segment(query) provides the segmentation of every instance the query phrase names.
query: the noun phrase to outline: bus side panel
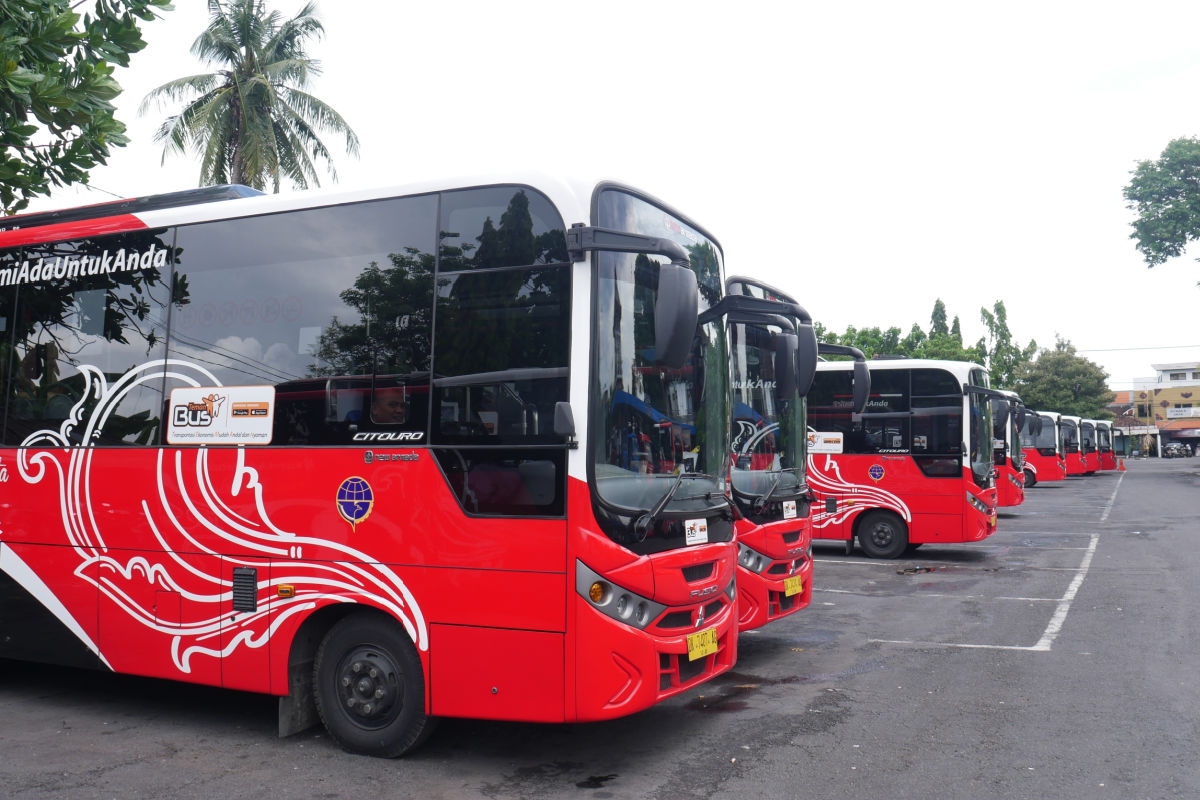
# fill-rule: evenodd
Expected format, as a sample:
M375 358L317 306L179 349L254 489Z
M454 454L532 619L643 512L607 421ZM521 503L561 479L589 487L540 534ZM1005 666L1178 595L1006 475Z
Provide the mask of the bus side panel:
M431 628L430 679L431 708L434 715L443 716L542 722L564 722L564 636L559 633L434 624Z
M65 665L95 668L102 664L97 652L98 631L96 609L97 592L94 565L82 569L78 577L72 572L78 564L70 548L8 542L0 538L0 657Z

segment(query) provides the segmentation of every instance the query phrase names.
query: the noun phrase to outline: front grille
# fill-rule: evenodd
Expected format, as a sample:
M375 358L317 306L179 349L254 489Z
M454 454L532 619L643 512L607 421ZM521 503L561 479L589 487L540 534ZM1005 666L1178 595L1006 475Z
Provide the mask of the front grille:
M692 616L692 612L690 611L679 611L671 612L663 616L661 620L657 623L657 627L665 629L674 629L691 627L693 625Z
M793 531L782 534L782 537L785 544L792 544L799 540L801 533L800 531Z
M711 577L715 570L716 562L709 562L707 563L683 567L681 571L686 582L691 583L707 579Z

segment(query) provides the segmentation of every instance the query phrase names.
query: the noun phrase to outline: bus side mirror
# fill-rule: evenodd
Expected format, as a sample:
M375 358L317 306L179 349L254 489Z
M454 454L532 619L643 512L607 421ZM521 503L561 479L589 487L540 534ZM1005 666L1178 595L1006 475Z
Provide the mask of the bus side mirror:
M774 364L776 397L783 401L790 399L797 390L797 377L796 370L798 341L796 334L786 333L780 333L773 337L774 343Z
M865 361L855 361L853 369L853 413L860 414L864 412L869 398L871 387L870 371Z
M655 363L671 369L679 369L684 365L695 336L699 314L699 296L696 275L691 269L673 264L665 264L660 267L658 291L655 307Z
M809 393L815 378L816 365L818 360L818 343L815 332L810 324L797 325L796 374L796 386L798 394L803 397Z
M570 403L566 401L559 401L555 403L554 416L554 423L553 427L555 435L564 437L568 439L573 439L576 432L572 409Z

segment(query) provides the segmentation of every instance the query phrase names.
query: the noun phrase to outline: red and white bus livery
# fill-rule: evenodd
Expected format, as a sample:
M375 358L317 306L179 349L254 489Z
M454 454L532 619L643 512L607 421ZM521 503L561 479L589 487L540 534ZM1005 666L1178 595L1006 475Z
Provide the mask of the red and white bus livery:
M1066 462L1064 457L1059 420L1061 416L1058 412L1037 411L1026 413L1021 432L1021 439L1024 461L1024 486L1031 487L1040 482L1053 482L1065 480L1067 473Z
M1096 428L1097 445L1100 469L1106 471L1117 470L1117 458L1114 451L1113 428L1111 421L1103 420L1094 420Z
M726 281L730 346L734 452L731 471L731 494L740 514L735 524L738 546L738 597L739 631L751 630L806 608L811 604L813 575L810 515L811 496L806 478L806 422L805 397L813 380L818 350L810 315L791 298L774 288L751 279L738 277ZM861 352L839 347L840 351L862 358Z
M1093 474L1100 469L1100 459L1098 445L1096 420L1080 419L1079 423L1080 439L1080 448L1084 465L1084 474L1089 475Z
M397 190L257 196L241 188L203 190L0 220L0 340L4 342L0 490L0 657L73 664L279 695L281 733L295 733L320 718L343 748L372 755L397 756L424 739L435 716L559 722L608 719L638 711L729 669L736 659L735 544L724 480L729 458L727 330L720 316L697 323L724 296L721 250L702 227L641 192L614 183L582 184L532 176L526 180L429 183Z
M898 359L869 361L870 396L863 414L852 413L851 362L820 363L809 396L809 424L814 436L809 449L809 481L817 498L813 519L813 537L854 542L870 557L895 558L919 544L981 541L995 531L997 502L994 476L991 401L1003 397L988 388L988 375L982 367L964 362Z
M1059 421L1062 438L1064 457L1068 476L1082 475L1087 472L1086 463L1081 443L1081 418L1077 416L1062 414Z
M1025 406L1014 391L998 390L1006 399L992 403L993 419L994 452L998 506L1007 507L1020 505L1024 500L1024 462L1020 436L1020 429L1026 415Z

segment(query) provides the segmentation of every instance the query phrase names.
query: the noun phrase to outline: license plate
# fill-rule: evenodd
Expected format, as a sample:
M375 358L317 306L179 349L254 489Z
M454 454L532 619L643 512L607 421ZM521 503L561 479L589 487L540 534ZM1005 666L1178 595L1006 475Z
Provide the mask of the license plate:
M803 580L801 576L797 576L784 579L785 596L790 597L803 592Z
M716 653L718 649L718 639L717 630L715 627L706 630L687 635L688 659L692 661Z

